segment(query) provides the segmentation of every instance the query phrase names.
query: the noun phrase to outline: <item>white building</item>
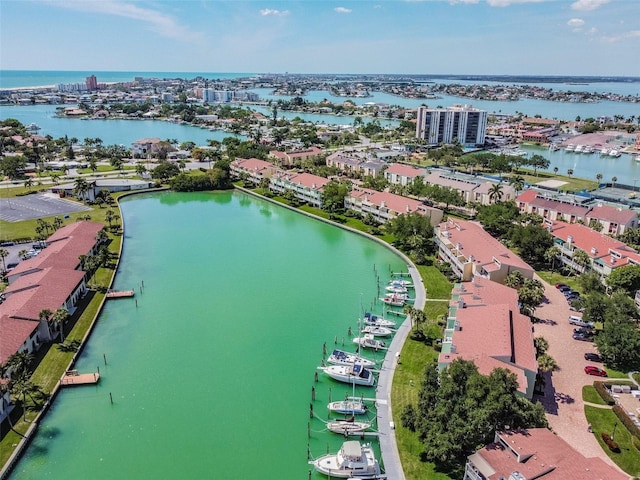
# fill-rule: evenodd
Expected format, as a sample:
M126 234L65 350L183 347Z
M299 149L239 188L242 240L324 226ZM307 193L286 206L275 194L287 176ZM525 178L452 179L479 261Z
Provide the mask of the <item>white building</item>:
M447 144L453 144L455 140L463 146L474 147L485 143L487 119L487 112L466 105L462 106L458 105L445 109L434 109L423 107L418 107L416 127L416 138L424 140L430 145Z

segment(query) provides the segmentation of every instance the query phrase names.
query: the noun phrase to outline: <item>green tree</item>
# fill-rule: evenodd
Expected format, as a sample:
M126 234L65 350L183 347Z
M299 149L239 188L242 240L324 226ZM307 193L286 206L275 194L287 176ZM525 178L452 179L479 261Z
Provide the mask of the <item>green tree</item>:
M510 233L509 237L514 246L518 247L521 257L527 262L534 265L541 265L545 263L546 253L553 245L553 237L544 227L538 224L531 224L527 225L514 225Z
M172 163L165 161L161 161L151 172L152 179L156 179L163 183L165 183L171 178L179 174L180 172L178 166Z
M393 235L395 239L394 245L398 248L406 252L414 252L421 256L427 255L432 252L434 247L433 240L434 231L431 225L429 217L413 212L406 214L402 214L392 219L385 224L386 231Z
M520 305L521 313L530 316L534 314L535 310L541 303L544 298L544 286L537 280L525 279L525 280L522 286L518 291L518 302Z
M332 217L337 214L343 213L345 209L345 198L348 194L350 189L349 183L335 180L332 180L323 187L322 197L321 195L322 208L329 213L331 218Z
M490 201L494 203L496 203L500 202L503 196L502 186L498 183L499 184L493 184L490 188L488 193Z
M588 254L583 250L575 249L572 256L572 261L574 265L574 269L577 272L584 273L590 264L590 258Z
M58 308L53 314L51 321L52 325L60 332L61 342L64 342L64 325L70 316L69 312L64 308Z
M578 285L583 292L598 292L603 293L605 289L600 277L596 272L591 271L591 272L584 273L578 276L576 280Z
M538 364L538 368L540 372L550 372L556 370L558 367L557 363L553 357L545 353L545 354L540 355L537 359Z
M8 255L9 255L9 251L3 248L0 248L0 257L2 261L3 268L2 272L6 272L6 265L5 260Z
M626 371L637 370L640 366L640 331L635 320L631 319L625 319L618 321L611 321L605 322L603 329L596 335L595 342L600 353L607 365L619 370Z
M509 178L509 184L515 189L516 193L516 195L523 189L525 185L525 181L523 177L519 175L514 175Z
M554 245L547 249L544 255L544 259L550 264L552 272L553 270L554 272L556 260L560 257L561 253L561 252L560 248Z
M86 200L86 196L87 192L91 189L91 185L82 177L79 177L75 179L73 193L78 199L82 200Z
M621 267L613 269L610 275L606 279L606 284L612 291L620 289L625 291L628 295L633 296L637 290L640 290L640 265L626 265Z
M39 320L42 322L46 322L47 327L49 340L53 340L54 336L52 333L51 325L52 326L53 313L50 309L46 308L39 312Z
M517 205L513 202L505 202L486 206L479 206L477 210L477 219L491 235L499 237L504 237L509 231L520 217L520 213Z
M25 158L21 155L17 155L13 156L0 156L0 173L8 177L13 180L22 176L27 162Z
M523 275L519 270L515 270L507 275L504 284L510 288L519 289L524 283L525 279Z

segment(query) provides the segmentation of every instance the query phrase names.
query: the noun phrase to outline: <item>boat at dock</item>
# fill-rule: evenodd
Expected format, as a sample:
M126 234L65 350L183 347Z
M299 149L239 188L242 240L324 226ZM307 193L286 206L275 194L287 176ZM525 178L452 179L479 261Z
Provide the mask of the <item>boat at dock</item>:
M332 432L346 436L355 435L359 435L372 427L372 422L355 421L355 417L351 416L350 418L342 420L334 420L327 422L327 429Z
M566 152L571 152L575 151L576 146L573 144L567 144L564 149L565 149Z
M404 299L398 297L397 295L393 294L393 296L384 296L386 297L380 299L382 302L388 305L400 307L404 306L406 302L405 301Z
M340 401L332 402L328 404L328 409L334 412L346 415L361 415L367 413L367 407L362 400L344 400Z
M308 462L313 465L316 471L332 478L349 478L372 479L381 478L381 469L370 444L362 444L358 441L345 441L338 452L334 454L328 454Z
M372 334L365 334L361 337L355 337L352 342L364 348L374 349L375 350L386 349L386 346L384 342L375 338Z
M366 312L364 316L364 321L363 319L365 325L383 327L392 328L396 328L396 321L389 320L383 317L379 317L370 313L371 312Z
M386 327L379 326L365 325L360 331L365 334L369 334L380 337L387 337L393 334L393 330Z
M93 373L89 373L81 374L75 369L66 371L64 376L61 378L60 383L63 386L75 386L97 384L100 379L100 372Z
M413 288L413 284L411 281L402 279L403 278L396 278L388 282L388 285L396 285L403 286L409 288Z
M360 364L355 364L351 365L334 365L317 367L330 377L338 381L355 385L368 386L373 386L375 383L375 378L372 372Z
M332 353L327 360L328 363L334 365L352 365L356 364L361 365L367 368L375 367L376 363L372 360L362 357L358 354L354 353L349 353L338 349L334 349Z
M616 157L616 158L621 156L621 154L618 150L614 149L611 149L609 152L609 156L612 157Z

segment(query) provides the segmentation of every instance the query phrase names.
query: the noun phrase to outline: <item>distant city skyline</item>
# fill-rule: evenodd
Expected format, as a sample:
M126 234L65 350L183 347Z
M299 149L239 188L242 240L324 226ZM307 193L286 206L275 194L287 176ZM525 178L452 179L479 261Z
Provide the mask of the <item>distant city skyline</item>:
M402 0L292 1L254 0L151 1L99 0L0 0L0 69L8 70L155 71L200 72L449 74L506 75L640 76L640 0Z

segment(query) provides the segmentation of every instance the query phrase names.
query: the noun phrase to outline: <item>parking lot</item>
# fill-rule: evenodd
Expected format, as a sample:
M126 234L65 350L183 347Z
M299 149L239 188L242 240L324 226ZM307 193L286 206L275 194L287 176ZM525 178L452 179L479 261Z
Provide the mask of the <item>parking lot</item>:
M544 405L551 429L580 452L587 457L600 457L609 464L614 465L610 458L603 452L593 434L589 432L588 425L584 412L584 403L582 399L582 386L591 384L600 377L587 375L584 370L587 365L603 366L602 364L586 361L583 355L588 352L596 353L595 345L590 341L573 340L574 329L578 327L569 323L569 316L577 313L569 309L569 304L561 291L539 279L545 286L545 294L549 302L537 308L535 314L541 321L534 325L534 337L542 336L549 342L548 354L555 359L559 367L547 379L544 396L535 398Z
M51 194L33 194L19 197L7 198L0 199L0 219L10 222L16 222L24 220L67 214L91 209L77 202L63 199Z

